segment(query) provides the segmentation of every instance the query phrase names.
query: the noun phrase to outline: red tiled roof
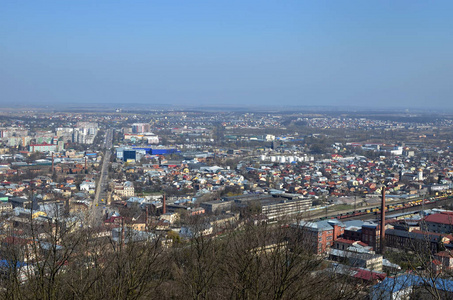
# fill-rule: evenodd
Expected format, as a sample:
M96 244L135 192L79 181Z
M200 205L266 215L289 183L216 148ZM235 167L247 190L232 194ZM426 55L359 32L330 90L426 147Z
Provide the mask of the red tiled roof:
M447 251L442 251L435 254L437 256L446 257L453 258L452 254L453 256L453 254Z
M438 260L433 260L432 263L436 265L441 265L441 262Z
M3 240L4 243L8 244L25 245L31 243L31 240L18 237L13 236L9 236L4 239Z
M386 275L385 273L379 273L367 270L359 269L358 269L356 274L353 276L356 278L369 281L376 280L381 280L385 279Z
M337 242L349 244L351 244L351 245L355 243L357 241L341 238L339 238L335 241Z
M104 223L112 223L119 222L115 220L117 219L121 220L123 218L120 216L112 216L108 219L104 220Z
M443 213L434 214L427 216L425 219L426 222L438 223L442 224L453 225L453 212L441 212Z

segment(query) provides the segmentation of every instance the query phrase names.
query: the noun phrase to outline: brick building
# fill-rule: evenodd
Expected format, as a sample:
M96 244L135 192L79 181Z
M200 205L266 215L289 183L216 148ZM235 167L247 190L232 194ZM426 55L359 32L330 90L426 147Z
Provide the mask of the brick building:
M362 225L361 234L362 236L360 240L372 247L375 251L379 251L380 247L380 228L381 228L380 224L372 223L365 223Z
M332 246L335 240L344 233L344 229L345 227L343 223L337 220L323 220L325 221L312 222L308 222L302 221L296 224L293 224L293 227L299 228L305 236L303 237L307 240L307 245L313 253L318 254L322 254L329 250Z
M436 253L442 250L446 245L450 243L450 239L453 239L453 237L437 233L429 232L418 230L408 231L392 229L386 229L386 246L388 247L407 250L412 251L422 251L429 250L432 254Z

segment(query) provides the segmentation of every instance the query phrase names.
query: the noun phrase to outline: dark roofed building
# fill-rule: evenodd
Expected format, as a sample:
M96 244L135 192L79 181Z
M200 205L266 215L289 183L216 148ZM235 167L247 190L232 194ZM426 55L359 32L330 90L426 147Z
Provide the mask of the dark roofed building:
M372 247L375 251L379 251L380 247L380 232L381 228L380 224L374 223L368 222L370 223L364 223L362 226L361 233L362 237L361 240Z
M32 201L28 199L17 197L11 197L9 200L10 203L12 203L13 208L19 207L22 208L30 208L31 206Z
M227 210L231 210L232 204L235 202L231 200L213 200L215 201L210 201L204 202L200 204L202 208L203 208L207 211L206 212L212 213L213 212Z
M442 250L444 244L450 244L450 238L444 235L436 233L417 230L413 230L412 232L402 230L388 229L386 231L386 246L388 247L401 249L415 251L421 251L429 249L431 253L436 253Z

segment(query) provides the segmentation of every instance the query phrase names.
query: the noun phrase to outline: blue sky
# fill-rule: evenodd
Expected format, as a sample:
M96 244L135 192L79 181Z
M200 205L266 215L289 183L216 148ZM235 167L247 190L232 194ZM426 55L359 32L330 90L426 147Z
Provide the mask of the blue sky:
M0 0L0 106L15 103L126 103L209 105L296 105L301 106L340 105L368 107L432 107L453 109L453 1L447 1L233 1L170 1L12 1Z

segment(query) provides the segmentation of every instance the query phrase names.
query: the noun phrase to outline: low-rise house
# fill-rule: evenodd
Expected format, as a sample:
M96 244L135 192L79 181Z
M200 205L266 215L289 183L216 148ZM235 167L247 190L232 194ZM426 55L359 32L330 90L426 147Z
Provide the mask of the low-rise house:
M115 183L114 186L114 190L113 188L114 193L121 197L132 197L135 195L135 191L133 183L129 181L125 181L127 182L117 183Z
M351 240L343 238L337 238L334 242L333 246L332 248L340 250L347 250L351 248L363 249L363 251L371 252L372 248L366 244L360 241L355 240Z
M81 183L79 187L80 191L88 191L88 193L91 189L92 190L96 188L95 183L96 182L90 181L85 181Z
M203 224L188 225L182 226L179 233L183 237L190 238L209 235L213 233L213 227L208 223L201 223Z
M382 271L383 267L383 256L381 255L369 253L360 253L346 250L334 249L330 249L329 256L330 259L344 263L350 266L364 268L369 270L378 271Z
M0 212L11 212L13 210L13 206L12 203L8 202L0 202Z
M386 278L387 274L376 270L371 270L364 268L350 266L337 263L332 263L330 267L325 270L338 275L348 276L354 282L361 285L366 284L364 285L375 284L380 282Z
M155 238L155 234L151 233L152 232L140 231L136 230L130 227L125 226L122 226L118 227L112 228L112 235L111 240L119 244L120 243L124 244L132 242L140 242L142 241L151 240Z
M439 252L434 255L433 266L434 266L436 271L441 272L451 271L453 268L453 254L449 251L442 251L440 252Z
M175 212L170 212L160 215L160 220L166 220L171 224L172 224L179 220L180 216L179 213Z

